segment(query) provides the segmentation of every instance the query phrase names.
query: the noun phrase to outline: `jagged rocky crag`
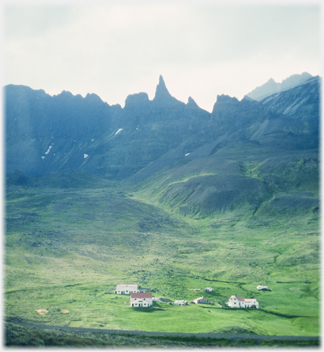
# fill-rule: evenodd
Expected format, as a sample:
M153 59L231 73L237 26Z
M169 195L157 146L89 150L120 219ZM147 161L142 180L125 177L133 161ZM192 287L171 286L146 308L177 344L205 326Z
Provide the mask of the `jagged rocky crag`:
M161 76L154 99L150 101L146 93L140 93L128 96L123 109L118 105L111 106L103 101L95 94L89 94L84 98L64 91L60 94L52 97L41 90L36 91L24 86L9 85L5 87L5 105L6 169L8 173L18 169L28 176L40 175L64 168L89 171L109 179L120 180L129 178L136 181L144 179L170 163L188 158L206 157L234 142L248 142L277 149L313 149L318 147L319 97L319 78L315 77L293 88L267 98L258 102L246 97L240 101L223 95L217 97L212 113L199 108L191 97L186 104L171 97Z

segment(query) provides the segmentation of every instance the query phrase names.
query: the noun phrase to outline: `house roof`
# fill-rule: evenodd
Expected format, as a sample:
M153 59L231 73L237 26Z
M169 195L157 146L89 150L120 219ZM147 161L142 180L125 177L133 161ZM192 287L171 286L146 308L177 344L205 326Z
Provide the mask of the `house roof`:
M231 301L235 298L236 298L240 301L244 301L244 298L240 296L232 295L229 300L230 301Z
M202 297L197 298L193 301L197 301L203 299L204 299L203 295Z
M258 301L255 299L245 299L245 302L249 303L256 302Z
M229 300L230 301L231 301L235 298L237 298L238 301L243 301L247 303L257 303L257 300L253 298L248 299L244 299L244 298L240 296L232 295Z
M131 293L131 298L139 299L142 298L152 298L152 293Z
M133 289L137 290L138 286L139 285L132 284L128 285L130 284L119 284L116 286L116 290L121 289Z

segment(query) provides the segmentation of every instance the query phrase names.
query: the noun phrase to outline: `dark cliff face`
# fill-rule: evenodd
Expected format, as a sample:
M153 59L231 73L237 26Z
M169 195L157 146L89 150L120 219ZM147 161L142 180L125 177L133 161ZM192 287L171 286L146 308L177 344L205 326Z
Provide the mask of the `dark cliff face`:
M302 123L304 129L299 132L319 133L319 127L320 101L320 77L315 77L310 79L298 86L278 94L272 95L262 100L261 101L262 105L270 111L275 111L283 115L288 119L292 119L297 123Z
M197 156L205 155L235 141L248 141L277 148L302 148L316 147L317 140L312 139L314 133L318 132L319 110L319 79L317 78L307 84L301 85L259 102L247 98L240 101L224 95L217 97L212 113L202 110L190 96L187 104L180 102L170 94L161 75L154 99L149 101L148 95L144 92L127 96L123 110L119 105L111 106L103 101L95 94L89 94L84 98L65 91L58 95L52 97L41 90L35 91L28 87L10 85L5 87L6 157L6 172L12 172L17 169L29 176L47 173L63 168L88 171L110 179L119 180L131 178L141 180L150 176L162 168L177 161L187 161L186 155Z

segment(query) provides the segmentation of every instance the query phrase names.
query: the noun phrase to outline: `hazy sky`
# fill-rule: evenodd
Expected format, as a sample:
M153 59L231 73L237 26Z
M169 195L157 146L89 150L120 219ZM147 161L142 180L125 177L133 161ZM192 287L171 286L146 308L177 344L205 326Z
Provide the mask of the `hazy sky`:
M4 84L24 84L36 89L43 89L51 95L58 94L63 90L78 94L96 93L110 105L119 103L122 107L128 94L146 92L152 100L161 74L171 95L186 103L190 95L203 109L211 111L218 95L225 94L242 99L244 95L272 78L279 82L293 74L307 72L313 75L321 74L320 51L320 2L279 2L261 2L233 2L201 1L132 1L80 2L80 6L72 2L52 2L45 6L38 2L4 2L3 8L4 22Z

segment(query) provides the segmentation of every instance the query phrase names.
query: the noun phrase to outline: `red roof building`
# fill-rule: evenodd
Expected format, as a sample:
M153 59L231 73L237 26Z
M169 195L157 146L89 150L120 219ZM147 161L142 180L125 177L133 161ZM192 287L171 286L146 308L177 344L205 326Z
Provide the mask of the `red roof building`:
M257 300L255 299L244 299L244 298L240 296L232 295L229 299L228 303L227 303L229 307L234 308L259 308L259 304Z
M152 299L152 293L137 293L133 292L132 294L131 292L131 298L137 299L142 298L144 299L145 297L145 299L150 298Z
M149 307L153 304L152 293L131 293L130 302L130 306L133 307Z

